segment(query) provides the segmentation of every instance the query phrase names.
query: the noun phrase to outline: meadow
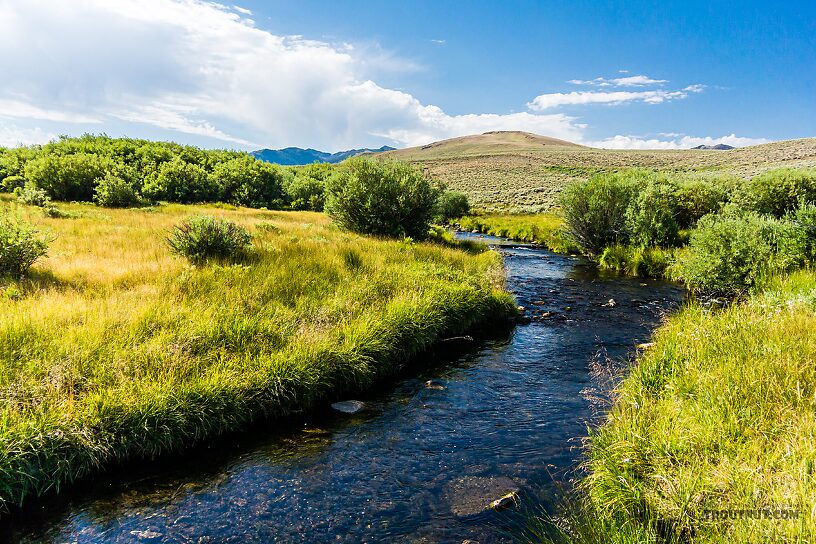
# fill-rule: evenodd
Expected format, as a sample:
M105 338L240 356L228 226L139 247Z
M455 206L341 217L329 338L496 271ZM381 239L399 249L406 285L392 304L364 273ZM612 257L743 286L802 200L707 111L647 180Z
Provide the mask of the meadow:
M499 255L473 245L465 251L446 243L365 237L338 229L323 213L252 210L228 205L163 205L124 209L103 208L84 203L60 203L60 216L51 217L40 207L23 205L9 196L0 196L2 212L20 215L52 239L47 254L21 279L4 279L0 291L0 505L10 507L127 460L154 458L263 419L283 416L347 398L415 362L414 357L441 339L515 313L515 305L503 288L503 268ZM210 261L194 265L172 254L165 241L174 225L199 213L226 219L246 228L252 235L252 249L238 261Z

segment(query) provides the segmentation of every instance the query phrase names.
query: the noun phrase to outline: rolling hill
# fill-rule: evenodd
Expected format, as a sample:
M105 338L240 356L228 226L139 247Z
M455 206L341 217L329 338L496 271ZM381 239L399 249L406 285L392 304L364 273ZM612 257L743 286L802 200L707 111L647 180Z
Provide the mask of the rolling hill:
M489 211L534 212L545 211L553 206L562 188L571 181L585 179L594 173L629 168L646 168L666 171L697 172L723 172L745 177L773 168L787 166L797 167L816 166L816 138L792 140L727 150L608 150L586 147L564 141L523 132L491 132L485 134L455 138L422 146L378 153L379 157L403 160L422 165L430 174L448 184L450 188L466 192L475 207Z

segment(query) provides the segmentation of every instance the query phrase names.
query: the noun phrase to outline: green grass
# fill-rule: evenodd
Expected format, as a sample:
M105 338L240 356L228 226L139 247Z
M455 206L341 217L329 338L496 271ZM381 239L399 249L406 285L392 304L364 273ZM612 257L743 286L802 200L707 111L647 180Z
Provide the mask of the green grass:
M336 230L324 215L307 212L273 212L226 207L173 205L129 210L101 210L90 205L64 204L74 219L45 218L38 208L19 207L3 196L1 208L17 208L41 229L56 236L47 257L34 266L28 279L0 283L0 505L14 505L125 460L152 458L265 418L278 417L357 393L396 371L441 338L514 312L513 300L504 290L501 258L494 252L463 251L442 245L366 238ZM189 265L184 259L172 256L165 242L173 225L201 212L231 220L247 228L254 236L251 254L239 264Z
M578 248L563 236L561 230L563 222L559 216L549 213L540 214L521 214L517 215L501 214L487 214L460 218L457 223L462 230L469 231L474 231L495 236L541 245L554 252L561 253L568 253L577 252Z
M615 402L605 424L591 434L587 477L581 485L583 499L577 515L568 516L557 539L543 534L541 541L570 542L665 542L673 540L695 543L812 542L816 539L816 411L816 272L801 271L771 283L765 290L744 301L713 313L694 303L669 319L617 390ZM707 512L761 511L768 508L796 510L796 516L787 520L742 518L725 520L713 519Z

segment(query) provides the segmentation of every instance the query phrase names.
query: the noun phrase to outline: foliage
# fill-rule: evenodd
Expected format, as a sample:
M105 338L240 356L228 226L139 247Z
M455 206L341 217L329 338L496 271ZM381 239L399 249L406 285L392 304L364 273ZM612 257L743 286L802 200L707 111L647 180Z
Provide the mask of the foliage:
M776 217L782 217L787 213L796 209L800 202L816 203L816 169L797 169L784 168L769 171L754 177L740 189L735 200L741 208L754 211L761 214L770 214Z
M679 225L675 219L675 188L672 184L662 181L651 181L637 189L625 213L626 233L629 241L637 247L644 248L655 246L671 246L676 244L678 240Z
M89 153L79 153L63 156L44 154L26 163L25 170L25 178L27 183L43 190L52 198L56 200L73 201L88 201L92 200L97 179L101 178L113 167L113 163L109 158Z
M15 189L24 187L25 183L25 178L21 176L17 175L11 175L4 178L0 184L0 191L5 192L14 192Z
M417 168L406 163L377 161L358 157L350 158L328 181L326 188L326 212L341 228L364 234L394 237L410 237L421 240L427 236L440 190Z
M160 166L156 174L145 180L143 193L146 197L156 200L161 200L184 203L195 203L215 199L217 195L217 189L204 168L194 163L189 163L177 156Z
M578 247L563 235L563 220L556 215L545 213L544 214L522 215L499 215L495 214L476 216L466 216L459 219L457 226L464 231L475 232L541 245L556 253L574 253L579 251Z
M564 232L572 240L588 255L599 255L606 246L629 242L629 232L627 226L627 211L636 192L636 176L616 174L594 176L585 182L574 183L565 188L560 200L565 223Z
M267 163L247 155L234 158L216 165L210 175L210 182L215 194L220 195L220 199L226 202L241 206L259 208L278 209L282 207L284 202L283 181L288 176L280 166Z
M49 239L38 231L33 225L7 211L0 215L0 276L6 276L19 277L25 274L32 265L41 257L46 255L49 243Z
M439 224L446 224L456 219L463 217L470 213L470 206L467 195L458 191L443 191L439 197L436 206L434 221Z
M128 176L112 172L107 172L104 177L99 180L95 188L94 201L100 206L112 208L121 208L135 206L141 203L141 199L132 179Z
M689 228L694 227L699 219L706 215L719 211L729 200L729 196L734 193L739 181L733 177L720 175L721 176L681 176L677 181L674 197L676 212L675 218L680 228Z
M632 276L641 277L655 277L660 278L666 276L675 259L674 251L657 247L636 247L624 245L614 245L605 248L598 260L598 264L602 269L611 270Z
M244 256L252 241L252 237L245 228L230 221L206 215L200 215L191 218L174 227L167 241L172 252L185 257L192 262L196 263L205 261L209 259L236 259Z
M42 189L38 188L32 184L27 184L22 187L18 187L13 191L18 201L24 204L40 207L45 207L51 204L51 200L47 193Z
M326 163L316 163L295 170L295 175L287 178L284 188L290 207L295 210L323 211L325 204L325 187L328 179L334 171L333 165Z

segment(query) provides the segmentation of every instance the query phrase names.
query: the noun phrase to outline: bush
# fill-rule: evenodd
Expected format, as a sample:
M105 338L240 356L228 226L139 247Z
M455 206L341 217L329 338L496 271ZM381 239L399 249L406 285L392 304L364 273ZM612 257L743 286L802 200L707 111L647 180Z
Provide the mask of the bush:
M100 206L115 208L121 208L135 206L141 203L141 199L135 187L133 181L120 174L109 172L99 181L95 189L94 201Z
M251 207L265 207L269 209L280 209L284 203L283 180L286 174L279 166L270 164L246 155L217 164L210 175L210 184L223 201L237 205Z
M6 276L19 277L25 274L32 265L41 257L46 255L49 242L48 238L44 236L30 224L9 214L0 215L0 276Z
M44 190L50 197L56 200L71 201L92 201L97 178L101 178L113 168L114 164L109 158L87 153L78 153L70 155L44 155L28 162L25 167L25 176L27 183Z
M31 184L26 184L21 188L19 187L15 189L14 193L16 196L18 201L24 204L40 207L45 207L51 204L51 199L43 189L39 189Z
M417 167L402 162L383 162L356 157L347 161L339 171L328 180L326 188L326 211L341 228L364 234L394 237L409 237L421 239L427 236L437 200L440 192Z
M445 191L440 196L437 202L434 221L440 224L445 224L455 219L461 218L470 212L470 206L467 195L461 192L455 191Z
M218 192L213 182L208 176L206 171L200 166L186 162L179 157L175 157L171 160L161 164L157 171L144 181L143 194L151 199L182 203L193 203L206 201L218 197Z
M251 236L245 228L230 221L203 215L190 218L174 228L167 240L168 245L173 253L185 257L192 262L197 263L213 258L218 259L237 259L243 257L251 244Z
M816 169L790 169L784 168L769 171L754 177L742 187L735 199L742 209L754 211L761 214L770 214L776 217L783 217L786 213L794 211L798 206L800 202L816 202Z
M17 175L12 175L4 178L0 184L0 191L5 192L11 192L15 191L15 189L24 187L25 183L25 178L21 176Z
M667 182L651 182L638 191L631 201L626 213L626 230L631 243L642 248L654 246L671 246L677 244L679 227L675 217L674 198L675 188Z
M643 277L665 277L674 260L674 251L657 248L643 248L620 245L614 245L606 248L598 260L599 266L603 269L612 270L632 276Z
M712 178L693 178L681 179L677 184L674 197L676 210L675 218L680 228L685 229L693 227L704 216L718 211L729 201L729 196L733 191L738 182L735 178L721 176Z
M627 210L636 192L635 178L629 175L613 174L602 174L591 177L588 181L573 183L565 188L560 199L565 222L564 234L572 240L588 255L598 255L608 246L616 244L624 244L630 241L626 223Z
M759 284L771 274L795 268L803 263L804 257L797 239L799 234L792 223L778 220L752 212L740 212L727 208L724 213L707 216L701 219L697 228L691 234L688 250L683 253L677 264L679 275L693 289L707 293L734 295L742 293Z
M290 207L295 210L323 211L325 204L325 190L326 182L334 170L333 165L326 163L316 163L296 170L295 175L290 177L284 187Z

